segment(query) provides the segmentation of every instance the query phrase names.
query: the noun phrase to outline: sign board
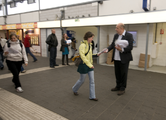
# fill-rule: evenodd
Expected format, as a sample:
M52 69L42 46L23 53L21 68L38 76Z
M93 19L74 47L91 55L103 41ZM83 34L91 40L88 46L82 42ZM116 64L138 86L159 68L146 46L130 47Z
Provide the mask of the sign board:
M26 29L33 28L37 28L37 22L33 23L28 23L16 24L4 25L0 25L0 30L5 30L18 29Z
M150 9L150 0L143 0L143 7L144 11L149 11Z
M136 47L137 45L137 31L126 31L132 34L133 36L134 41L133 42L133 46Z

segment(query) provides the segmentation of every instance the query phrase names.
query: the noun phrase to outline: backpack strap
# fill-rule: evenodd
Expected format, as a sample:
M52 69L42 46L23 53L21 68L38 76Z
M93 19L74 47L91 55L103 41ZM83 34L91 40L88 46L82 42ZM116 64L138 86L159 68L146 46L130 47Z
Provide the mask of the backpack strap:
M8 39L6 42L7 43L7 47L10 48L10 44Z
M19 42L19 43L22 49L22 43L20 39Z
M90 49L90 44L89 47L88 52L84 55L86 56L88 54Z

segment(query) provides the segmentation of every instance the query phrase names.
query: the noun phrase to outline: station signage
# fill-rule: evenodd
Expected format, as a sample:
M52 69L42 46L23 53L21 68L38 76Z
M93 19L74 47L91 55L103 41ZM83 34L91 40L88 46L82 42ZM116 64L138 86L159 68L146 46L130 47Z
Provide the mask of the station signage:
M150 9L150 0L143 0L143 7L141 7L145 10L143 11L149 11Z
M4 25L0 25L0 30L5 30L18 29L26 29L33 28L37 28L37 22L33 23L28 23L16 24Z

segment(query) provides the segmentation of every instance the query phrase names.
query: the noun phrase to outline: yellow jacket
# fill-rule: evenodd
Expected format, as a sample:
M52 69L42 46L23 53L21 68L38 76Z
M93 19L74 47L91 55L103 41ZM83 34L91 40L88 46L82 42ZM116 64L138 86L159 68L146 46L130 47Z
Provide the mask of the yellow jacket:
M82 43L81 41L81 45L79 47L79 52L80 56L83 61L83 64L86 64L89 68L93 67L92 51L91 43L90 45L88 43L87 39L86 41L85 39ZM85 57L85 55L87 52L89 53L86 55ZM90 49L90 50L89 49L89 46L90 46ZM88 50L90 51L89 52L88 51Z

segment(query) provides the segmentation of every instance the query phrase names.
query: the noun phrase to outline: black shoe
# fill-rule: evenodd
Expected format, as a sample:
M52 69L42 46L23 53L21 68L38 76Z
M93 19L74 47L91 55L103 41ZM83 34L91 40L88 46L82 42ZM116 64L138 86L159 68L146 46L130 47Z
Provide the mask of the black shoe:
M88 100L98 101L98 99L96 98L93 98L91 99Z
M57 64L53 65L56 66L60 66Z
M78 96L79 95L78 92L73 92L75 96Z
M118 91L117 95L123 95L125 92L125 90L121 91L122 90Z
M67 64L63 64L61 65L65 65Z
M37 60L37 59L33 61L34 62L38 61Z
M119 91L121 89L119 89L115 87L116 88L112 88L111 91Z
M5 69L3 68L5 67L1 67L1 70Z
M56 68L54 66L50 66L50 68Z

